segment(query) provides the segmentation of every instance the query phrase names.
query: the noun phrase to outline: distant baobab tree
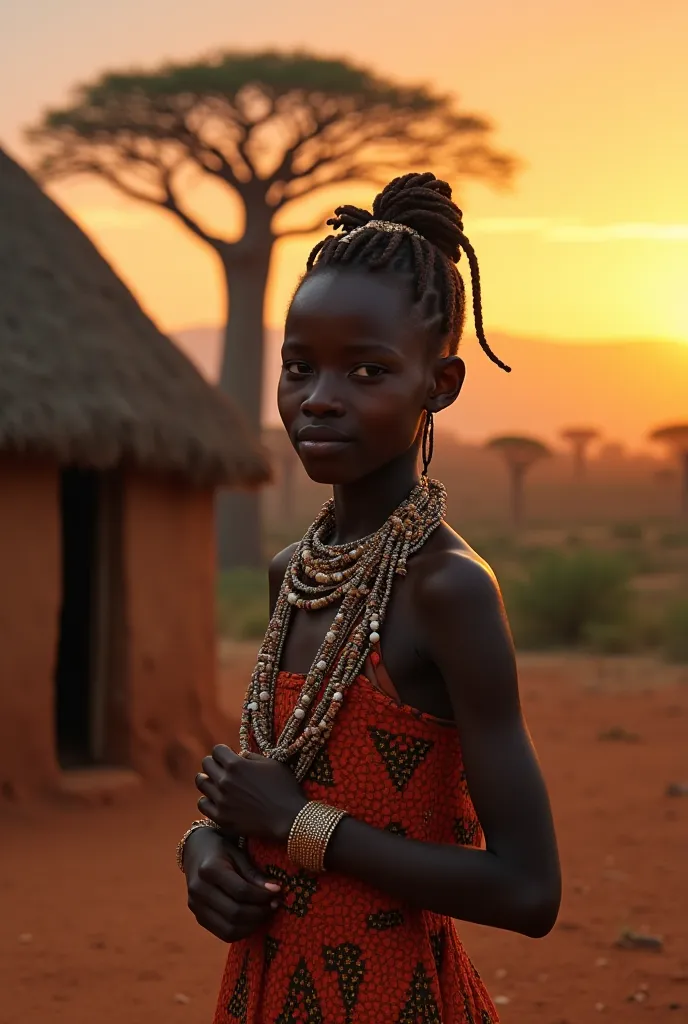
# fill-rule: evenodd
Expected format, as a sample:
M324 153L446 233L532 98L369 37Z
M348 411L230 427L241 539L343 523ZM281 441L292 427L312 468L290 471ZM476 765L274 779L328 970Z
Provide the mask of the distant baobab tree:
M334 199L345 202L352 186L379 186L401 172L430 169L454 183L473 178L500 185L511 177L516 161L490 146L491 126L485 118L459 110L453 98L424 86L399 85L344 60L326 59L305 53L229 52L204 59L138 71L111 71L78 88L71 104L48 111L29 135L39 154L37 172L44 182L86 175L102 180L118 192L170 214L217 255L226 288L227 310L220 388L244 411L255 433L260 431L264 373L264 298L274 245L279 239L320 232ZM262 557L259 495L232 493L223 500L219 534L221 564L226 567L259 565ZM199 179L217 184L240 201L245 225L239 239L230 242L220 223L203 224L190 212L190 190Z
M599 431L594 428L584 427L571 427L561 430L561 438L568 443L572 452L575 476L580 481L587 475L589 448L600 436Z
M688 422L667 425L653 430L650 435L650 439L666 446L679 462L681 478L681 494L680 515L688 521Z
M519 528L523 521L523 496L525 479L528 472L536 463L551 455L550 449L542 442L533 438L522 436L499 436L488 441L486 447L495 452L502 458L509 474L511 494L511 516L514 527Z

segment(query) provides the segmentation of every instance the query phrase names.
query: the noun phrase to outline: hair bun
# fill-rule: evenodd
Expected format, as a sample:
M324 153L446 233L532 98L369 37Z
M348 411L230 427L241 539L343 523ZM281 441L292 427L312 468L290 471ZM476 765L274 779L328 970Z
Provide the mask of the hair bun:
M452 200L452 189L448 183L435 177L431 172L406 174L391 181L376 198L373 205L373 218L402 224L417 232L455 263L459 261L463 234L462 212Z

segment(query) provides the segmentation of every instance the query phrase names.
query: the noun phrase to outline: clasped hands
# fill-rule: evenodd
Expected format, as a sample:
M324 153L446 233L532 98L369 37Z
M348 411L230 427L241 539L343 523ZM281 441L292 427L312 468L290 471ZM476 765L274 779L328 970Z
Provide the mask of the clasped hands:
M303 792L292 771L282 763L253 753L239 755L226 745L220 743L202 762L202 772L196 776L196 786L202 795L198 802L199 810L223 830L226 834L286 843L294 820L307 801Z

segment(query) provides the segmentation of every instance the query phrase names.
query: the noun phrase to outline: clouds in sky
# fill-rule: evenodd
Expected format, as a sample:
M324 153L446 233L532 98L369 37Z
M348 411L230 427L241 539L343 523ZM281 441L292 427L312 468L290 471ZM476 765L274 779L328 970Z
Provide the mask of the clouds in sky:
M559 243L591 243L629 241L688 242L688 223L618 222L598 224L589 224L561 219L545 218L514 217L510 218L484 218L474 220L470 226L471 233L496 235L523 234L535 235L547 241Z
M554 218L526 217L497 217L472 219L466 228L472 235L533 235L545 241L556 243L598 243L627 241L688 242L688 223L618 222L593 224ZM155 209L93 206L76 209L74 213L83 225L94 229L115 230L139 230L157 220L159 214Z

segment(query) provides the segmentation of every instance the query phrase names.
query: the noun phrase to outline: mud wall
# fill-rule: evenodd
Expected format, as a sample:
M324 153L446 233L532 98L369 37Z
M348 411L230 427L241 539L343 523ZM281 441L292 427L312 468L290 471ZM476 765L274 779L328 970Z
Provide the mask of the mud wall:
M216 690L215 534L213 496L211 490L195 490L177 483L132 475L125 483L123 499L124 599L129 746L131 766L146 777L170 776L192 782L202 757L227 735L227 723L218 710Z
M0 461L0 805L17 800L30 793L49 789L55 784L58 774L55 746L53 681L57 651L61 588L61 572L59 498L59 475L57 466L46 463L21 460L3 456Z

